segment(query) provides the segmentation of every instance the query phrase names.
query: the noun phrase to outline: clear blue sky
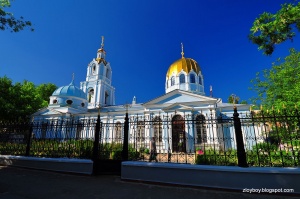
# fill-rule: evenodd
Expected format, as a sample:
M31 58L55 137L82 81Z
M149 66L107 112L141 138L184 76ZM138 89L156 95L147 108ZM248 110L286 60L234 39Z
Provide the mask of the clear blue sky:
M15 82L19 82L25 79L33 82L37 85L43 83L55 83L58 87L70 84L72 77L72 73L75 72L75 84L79 87L81 81L85 81L87 65L94 58L101 43L101 36L105 36L105 47L107 54L107 60L111 65L113 71L112 84L116 89L116 104L121 104L132 101L133 96L137 97L137 103L145 102L164 94L166 73L170 64L181 57L181 50L180 43L183 42L185 57L192 58L198 62L204 75L205 93L209 96L209 85L213 86L214 97L222 98L226 103L228 96L234 93L242 99L247 100L256 94L248 89L251 85L250 80L254 78L257 72L270 67L277 58L286 56L290 47L299 48L300 41L297 37L293 43L287 42L278 46L274 54L270 57L265 56L248 40L247 36L255 18L264 11L274 12L280 9L280 4L291 1L277 0L152 0L105 0L87 0L83 1L77 0L14 0L9 11L14 13L16 17L22 16L33 23L35 31L31 32L27 30L17 33L6 31L0 31L0 77L6 75Z

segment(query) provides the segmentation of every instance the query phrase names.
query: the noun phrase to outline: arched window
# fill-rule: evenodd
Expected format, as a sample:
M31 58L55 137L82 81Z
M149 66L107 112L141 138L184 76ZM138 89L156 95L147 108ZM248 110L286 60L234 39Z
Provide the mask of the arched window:
M105 104L107 105L109 101L109 96L108 92L105 92Z
M46 137L47 132L48 124L47 122L42 122L42 123L41 127L42 125L41 132L41 138L43 139L47 138Z
M195 75L194 74L190 74L190 83L195 83Z
M93 62L92 67L92 72L95 73L96 71L96 66Z
M182 116L180 115L175 115L172 119L172 148L173 152L186 152L186 143L185 126L185 122Z
M122 142L122 126L121 122L116 122L115 127L114 141L117 142Z
M183 74L181 74L179 78L180 82L180 84L185 83L185 75Z
M175 84L175 77L173 77L175 76L171 77L171 86L174 86Z
M83 122L79 121L78 121L76 125L77 127L76 132L75 139L79 139L81 136L81 131L83 130L84 124Z
M107 67L106 72L106 78L109 78L109 69Z
M91 103L93 101L94 97L94 90L92 87L90 90L89 88L88 95L88 102Z
M65 130L62 136L67 139L69 138L73 138L74 137L73 130L74 130L73 125L73 121L71 120L67 120L64 124L64 128Z
M200 75L199 78L199 84L202 85L202 79Z
M197 138L196 143L199 144L203 143L207 143L207 139L206 126L205 116L201 114L196 117L196 126Z
M137 126L137 142L138 148L145 147L145 125L144 121L138 121Z
M154 136L156 139L157 144L161 143L162 141L162 121L159 116L155 116L157 117L154 117L153 122Z

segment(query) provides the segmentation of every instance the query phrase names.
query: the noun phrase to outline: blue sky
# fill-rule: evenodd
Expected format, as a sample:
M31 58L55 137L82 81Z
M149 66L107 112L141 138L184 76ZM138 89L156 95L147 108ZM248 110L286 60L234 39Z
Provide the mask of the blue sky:
M70 84L72 77L72 73L75 73L75 84L79 87L81 81L85 81L87 65L94 58L101 43L101 35L105 37L106 58L111 65L113 71L112 84L115 88L116 104L130 103L135 95L138 103L146 102L165 93L165 77L169 66L175 61L181 57L181 47L179 43L183 42L185 57L195 59L201 67L204 77L205 92L209 97L209 85L213 86L214 97L221 98L226 102L229 95L233 93L245 101L256 95L248 89L251 85L250 80L254 78L256 73L271 66L277 58L286 56L290 47L299 48L300 41L298 37L292 42L287 42L278 46L274 54L270 57L265 56L248 40L247 36L255 18L264 11L275 12L279 9L281 4L290 1L276 0L159 0L144 1L138 0L87 0L83 1L67 0L53 0L49 1L31 0L14 0L9 11L14 13L16 17L22 16L33 23L35 31L31 32L27 30L17 33L6 31L0 31L0 77L6 75L15 82L19 82L25 79L36 84L47 83L55 83L58 87Z

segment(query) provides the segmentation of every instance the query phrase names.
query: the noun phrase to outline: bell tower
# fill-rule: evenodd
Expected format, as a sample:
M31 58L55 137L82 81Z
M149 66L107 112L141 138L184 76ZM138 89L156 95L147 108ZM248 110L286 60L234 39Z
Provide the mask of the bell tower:
M102 36L102 40L101 45L97 52L97 57L95 58L88 64L87 69L86 81L80 82L80 88L87 94L88 106L89 109L96 108L100 106L107 106L115 104L115 98L114 94L116 89L111 85L112 75L112 71L110 65L110 63L106 61L106 52L104 49L104 36Z

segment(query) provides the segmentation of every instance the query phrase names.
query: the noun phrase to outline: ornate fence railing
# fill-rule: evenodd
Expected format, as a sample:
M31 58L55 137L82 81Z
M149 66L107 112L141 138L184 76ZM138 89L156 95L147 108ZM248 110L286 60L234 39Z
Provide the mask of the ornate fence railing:
M0 122L0 155L15 155L45 157L58 157L100 159L149 161L151 154L151 139L155 137L154 145L156 149L154 153L157 161L162 162L219 165L260 166L291 167L299 166L300 153L300 118L297 110L290 112L266 112L262 111L242 114L235 113L227 116L223 114L210 114L206 115L198 114L181 115L176 113L171 114L147 115L129 115L127 120L113 121L103 117L98 122L96 118L42 120L24 123Z

